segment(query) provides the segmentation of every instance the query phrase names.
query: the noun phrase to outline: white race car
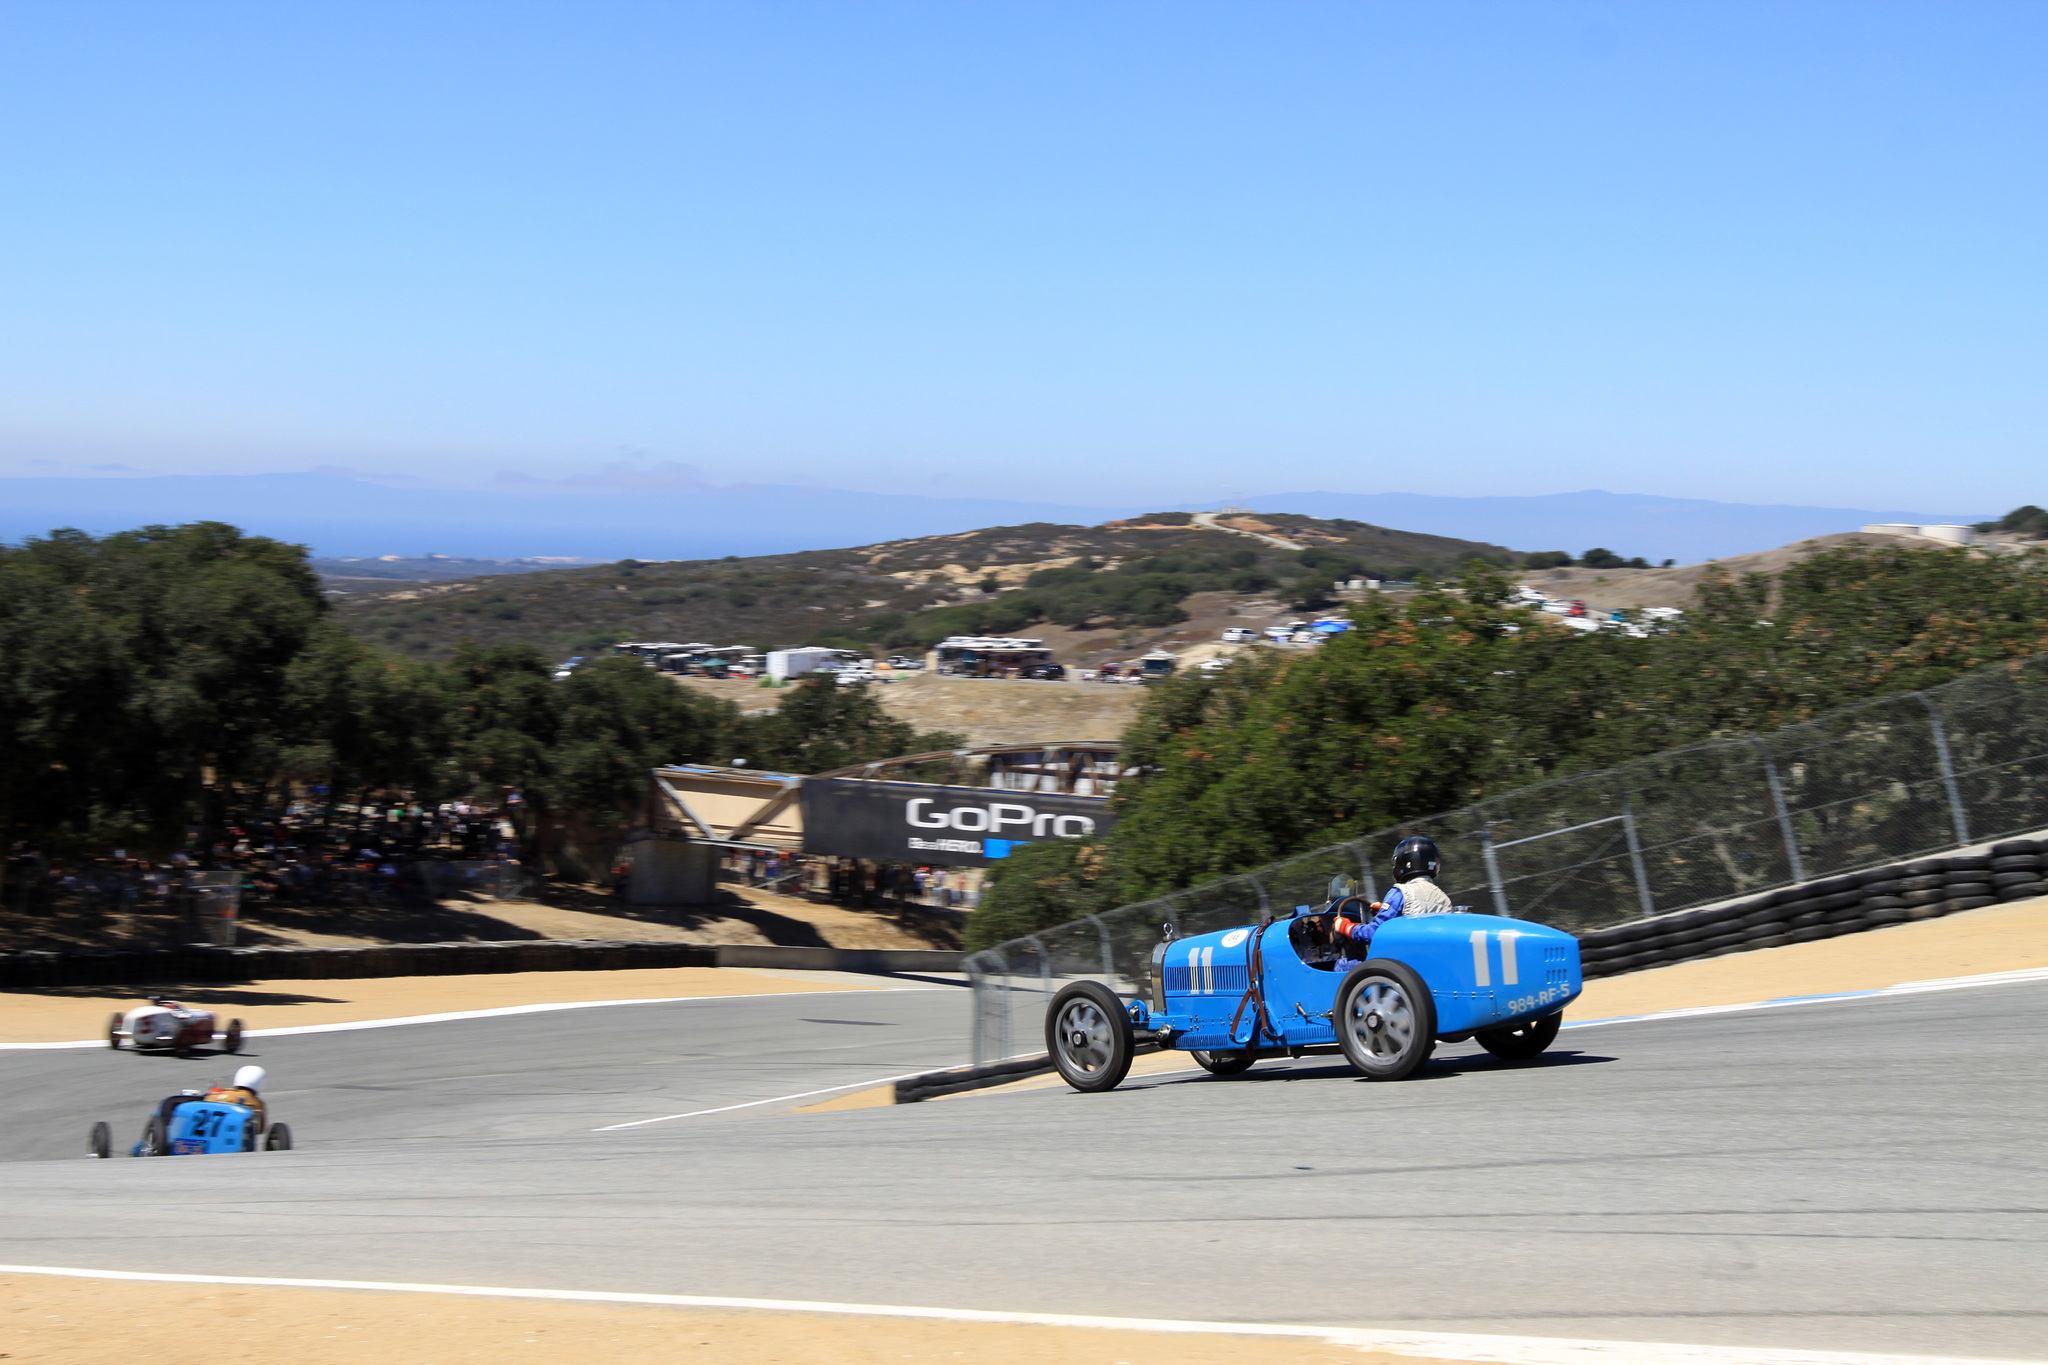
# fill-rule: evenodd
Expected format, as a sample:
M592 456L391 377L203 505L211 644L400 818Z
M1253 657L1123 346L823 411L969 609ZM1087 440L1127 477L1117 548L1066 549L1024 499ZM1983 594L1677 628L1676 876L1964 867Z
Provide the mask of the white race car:
M137 1051L167 1051L180 1054L220 1041L228 1054L240 1052L243 1030L241 1019L229 1020L224 1032L216 1032L216 1016L210 1011L192 1009L164 997L148 997L149 1002L112 1017L108 1032L108 1046L118 1050L125 1039Z

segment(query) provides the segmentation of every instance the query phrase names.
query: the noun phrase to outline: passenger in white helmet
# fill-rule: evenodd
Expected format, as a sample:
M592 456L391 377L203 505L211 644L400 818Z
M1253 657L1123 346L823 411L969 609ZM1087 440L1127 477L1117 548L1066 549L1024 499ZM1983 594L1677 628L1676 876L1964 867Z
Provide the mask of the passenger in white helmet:
M230 1085L212 1087L204 1096L204 1100L242 1105L255 1111L256 1130L260 1134L267 1125L265 1107L260 1092L266 1077L265 1069L256 1065L246 1065L238 1069Z

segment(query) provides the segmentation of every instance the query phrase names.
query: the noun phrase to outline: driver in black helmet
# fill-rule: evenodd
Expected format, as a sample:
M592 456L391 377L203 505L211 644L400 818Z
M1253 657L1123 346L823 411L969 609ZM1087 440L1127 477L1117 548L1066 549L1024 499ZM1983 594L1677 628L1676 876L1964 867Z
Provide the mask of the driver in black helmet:
M1446 894L1433 881L1441 866L1438 847L1427 837L1412 837L1397 843L1392 860L1392 878L1395 884L1383 902L1373 904L1374 918L1361 923L1340 915L1332 925L1332 935L1340 945L1357 944L1356 958L1339 966L1354 965L1368 956L1372 937L1379 926L1397 916L1445 913L1454 908Z

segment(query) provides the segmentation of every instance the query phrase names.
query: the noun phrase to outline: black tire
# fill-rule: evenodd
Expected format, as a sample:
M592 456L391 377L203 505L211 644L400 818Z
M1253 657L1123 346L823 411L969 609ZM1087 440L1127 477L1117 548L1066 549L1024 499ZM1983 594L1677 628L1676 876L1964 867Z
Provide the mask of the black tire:
M112 1142L110 1126L103 1121L94 1123L90 1132L89 1147L92 1156L99 1159L108 1159L111 1155Z
M117 1050L121 1047L120 1030L125 1016L117 1012L112 1018L108 1028L108 1044L111 1049Z
M1227 1076L1241 1074L1252 1066L1257 1058L1249 1051L1227 1051L1217 1052L1194 1050L1189 1054L1197 1064L1212 1075Z
M1060 990L1048 1010L1045 1025L1047 1050L1064 1080L1077 1091L1092 1093L1114 1089L1126 1077L1135 1053L1133 1030L1122 1003L1110 990L1096 982L1080 980Z
M270 1127L263 1144L266 1151L288 1151L292 1149L292 1135L289 1126L283 1123L276 1123Z
M147 1122L143 1131L138 1155L146 1157L161 1156L167 1154L168 1146L164 1127L160 1118L153 1116Z
M1433 998L1417 973L1405 965L1391 960L1374 959L1351 971L1339 992L1333 1018L1343 1056L1361 1076L1374 1081L1396 1081L1409 1077L1427 1061L1435 1047L1436 1021Z
M1491 1054L1504 1060L1517 1061L1530 1059L1544 1052L1555 1040L1561 1027L1562 1011L1540 1019L1524 1021L1505 1027L1475 1032L1474 1039Z
M238 1054L242 1046L243 1034L243 1025L241 1019L232 1019L229 1023L224 1036L224 1050L231 1055Z

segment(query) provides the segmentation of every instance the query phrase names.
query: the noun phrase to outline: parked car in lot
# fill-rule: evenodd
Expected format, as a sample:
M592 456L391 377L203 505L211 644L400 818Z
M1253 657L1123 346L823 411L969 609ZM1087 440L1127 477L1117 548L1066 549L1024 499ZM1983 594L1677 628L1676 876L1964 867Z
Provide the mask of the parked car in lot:
M1224 642L1233 643L1253 643L1260 639L1259 632L1253 628L1245 627L1228 627L1222 633L1221 638Z

